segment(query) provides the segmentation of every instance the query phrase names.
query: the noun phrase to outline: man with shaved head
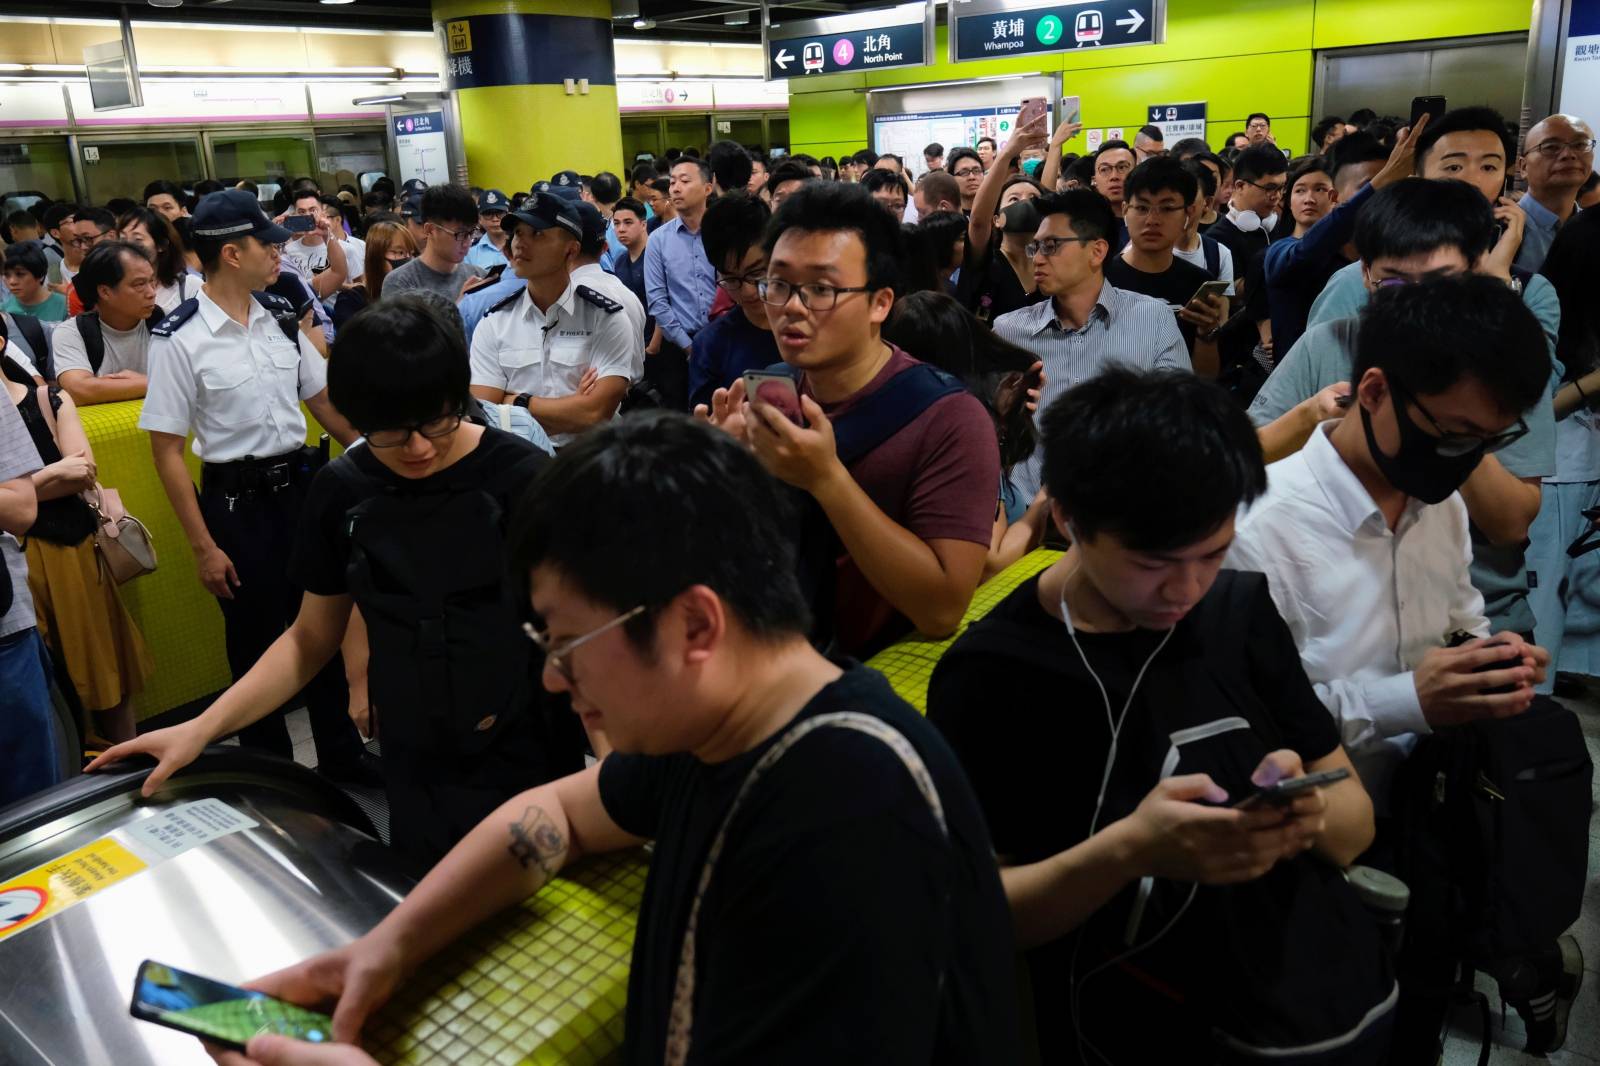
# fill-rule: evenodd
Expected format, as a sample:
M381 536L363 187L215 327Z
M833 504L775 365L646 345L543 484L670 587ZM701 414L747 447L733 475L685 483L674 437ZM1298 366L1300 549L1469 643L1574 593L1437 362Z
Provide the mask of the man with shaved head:
M1575 115L1555 114L1536 124L1528 133L1520 166L1529 189L1518 203L1528 217L1525 235L1515 265L1529 272L1539 271L1558 230L1577 209L1578 193L1594 168L1595 133L1588 123Z

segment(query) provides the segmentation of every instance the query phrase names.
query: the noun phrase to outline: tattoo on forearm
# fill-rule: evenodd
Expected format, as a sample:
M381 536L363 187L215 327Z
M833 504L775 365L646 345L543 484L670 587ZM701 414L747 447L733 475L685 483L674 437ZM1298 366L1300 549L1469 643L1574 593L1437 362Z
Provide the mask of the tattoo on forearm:
M559 868L560 860L566 849L566 843L560 831L547 813L539 806L529 806L519 821L509 827L512 842L507 849L524 870L535 864L547 876L552 876Z

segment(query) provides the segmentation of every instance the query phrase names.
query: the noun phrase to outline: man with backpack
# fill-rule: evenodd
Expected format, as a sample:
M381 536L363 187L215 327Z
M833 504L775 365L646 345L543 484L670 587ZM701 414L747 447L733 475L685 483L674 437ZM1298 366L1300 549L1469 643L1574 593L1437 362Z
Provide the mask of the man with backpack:
M362 429L366 440L318 472L307 495L289 563L290 577L306 591L295 621L256 664L198 718L113 748L90 768L136 753L154 754L161 762L144 787L147 796L210 743L263 718L332 661L354 616L345 665L364 732L381 737L392 845L420 872L433 864L490 811L518 792L582 767L580 730L570 714L553 715L539 692L535 651L522 632L518 587L506 580L505 535L510 513L546 460L542 452L511 434L462 421L471 404L465 348L457 325L442 320L424 296L390 297L352 319L336 340L328 374L330 398Z
M1251 425L1225 391L1182 370L1143 372L1115 366L1066 393L1042 418L1044 481L1055 523L1073 543L1064 556L972 625L941 659L930 683L928 713L959 756L987 817L1031 984L1041 1063L1263 1062L1366 1066L1382 1061L1396 993L1377 927L1342 873L1372 839L1372 808L1295 654L1294 645L1259 575L1218 571L1233 536L1236 507L1262 493L1267 479ZM1348 776L1279 803L1254 793L1323 770Z
M146 395L150 330L166 316L156 303L157 288L153 262L141 246L122 241L107 241L92 248L71 282L86 310L56 329L53 337L56 377L61 386L79 406L142 398Z
M771 473L808 496L808 547L801 564L810 572L818 621L846 653L860 655L914 629L932 636L949 635L959 623L979 582L990 543L1000 488L998 447L990 415L961 382L883 341L880 329L892 306L901 253L900 227L862 188L841 182L807 185L784 201L768 228L766 277L757 283L783 363L774 369L793 375L799 397L790 399L806 424L797 424L767 401L747 407L744 380L719 390L697 412L747 442Z
M1513 631L1491 634L1483 597L1469 578L1468 508L1458 493L1484 456L1507 447L1529 432L1523 413L1547 395L1551 364L1540 324L1518 295L1495 279L1474 275L1378 289L1361 314L1351 375L1353 401L1341 419L1318 426L1303 450L1271 467L1268 493L1241 519L1227 565L1264 573L1310 677L1374 800L1379 826L1370 862L1396 872L1413 890L1404 952L1399 964L1403 994L1394 1063L1433 1062L1456 962L1491 972L1527 1024L1530 1052L1558 1049L1583 967L1575 940L1561 934L1578 913L1585 881L1590 769L1581 731L1573 713L1534 693L1550 656Z

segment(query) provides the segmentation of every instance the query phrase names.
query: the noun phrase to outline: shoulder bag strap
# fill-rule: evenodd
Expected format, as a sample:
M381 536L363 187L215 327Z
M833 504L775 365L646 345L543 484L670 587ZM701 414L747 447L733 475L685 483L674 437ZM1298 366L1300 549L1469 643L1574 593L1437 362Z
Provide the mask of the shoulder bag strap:
M59 451L60 443L56 420L50 398L48 385L39 385L36 390L36 402L44 418L49 432Z
M730 825L758 780L804 737L821 728L850 728L880 740L894 752L921 791L942 834L948 839L948 829L938 791L921 757L904 735L880 718L857 712L837 712L806 719L778 739L748 772L712 842L694 894L680 950L666 1040L665 1066L685 1066L690 1049L695 989L695 951L698 921L702 904L725 843Z

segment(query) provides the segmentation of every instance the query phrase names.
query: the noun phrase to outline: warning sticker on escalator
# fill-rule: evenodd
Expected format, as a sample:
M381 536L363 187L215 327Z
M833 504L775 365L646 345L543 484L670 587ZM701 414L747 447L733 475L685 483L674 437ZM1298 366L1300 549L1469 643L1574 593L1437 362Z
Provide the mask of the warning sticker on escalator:
M123 830L132 849L151 863L175 857L197 846L244 829L255 828L258 823L219 799L208 798L158 810L151 816L134 823Z
M146 868L148 864L112 838L103 838L0 884L0 941L86 899L98 892Z

